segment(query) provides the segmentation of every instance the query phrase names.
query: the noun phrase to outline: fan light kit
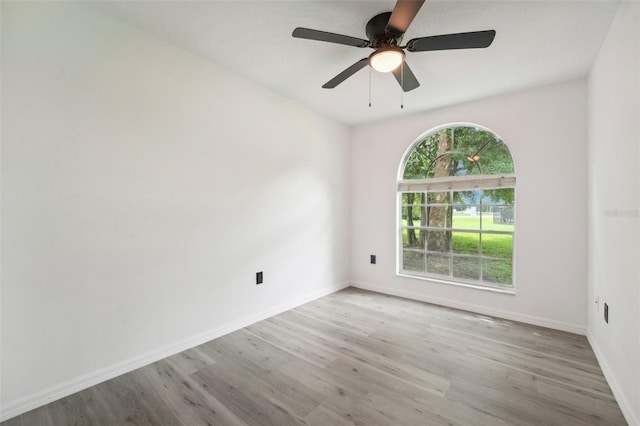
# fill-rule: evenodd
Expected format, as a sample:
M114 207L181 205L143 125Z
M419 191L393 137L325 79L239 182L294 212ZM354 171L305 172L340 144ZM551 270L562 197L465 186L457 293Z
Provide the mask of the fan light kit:
M404 61L405 55L402 49L397 47L390 47L382 49L376 51L369 56L369 65L377 71L384 73L390 72L399 67L402 62Z
M332 89L368 65L372 68L383 73L391 72L404 92L416 89L420 84L405 60L405 50L409 52L418 52L459 49L485 48L490 46L495 38L496 31L490 30L449 34L415 38L401 46L402 38L422 6L425 0L398 0L392 12L381 13L373 17L367 24L365 30L368 40L334 33L298 27L292 33L293 37L340 44L360 48L371 48L375 51L367 58L361 59L324 84L323 88Z

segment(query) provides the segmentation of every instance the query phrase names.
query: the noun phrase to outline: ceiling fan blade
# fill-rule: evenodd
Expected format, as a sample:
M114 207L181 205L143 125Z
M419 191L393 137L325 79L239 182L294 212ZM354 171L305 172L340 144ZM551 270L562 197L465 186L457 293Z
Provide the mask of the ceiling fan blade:
M491 45L496 34L495 30L480 31L433 36L412 39L408 42L406 47L409 52L416 52L442 50L480 48L485 48Z
M298 27L293 30L292 37L328 42L357 47L361 48L370 46L370 42L367 40L361 39L354 37L348 36L316 30Z
M399 36L405 33L413 20L422 6L425 0L398 0L390 17L385 31L395 36Z
M334 88L338 85L357 72L368 65L368 58L363 58L346 69L329 81L322 86L323 88L330 89Z
M407 92L415 89L420 86L420 84L408 65L405 60L402 66L398 67L392 71L393 75L401 86L404 92Z

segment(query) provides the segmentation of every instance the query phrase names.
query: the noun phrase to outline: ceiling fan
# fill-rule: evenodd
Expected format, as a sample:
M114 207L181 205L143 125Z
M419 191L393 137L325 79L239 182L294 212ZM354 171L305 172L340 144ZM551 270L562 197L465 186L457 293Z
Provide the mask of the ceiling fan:
M371 48L375 51L366 58L361 59L324 84L323 88L332 89L363 68L368 65L380 72L391 72L405 92L411 91L420 85L417 79L405 61L405 50L412 52L417 52L458 49L485 48L491 45L495 36L496 32L492 30L458 33L414 38L405 45L400 45L402 38L423 4L425 0L398 0L392 12L381 13L373 17L366 25L367 40L349 36L311 29L298 27L292 33L292 37L335 43L361 48Z

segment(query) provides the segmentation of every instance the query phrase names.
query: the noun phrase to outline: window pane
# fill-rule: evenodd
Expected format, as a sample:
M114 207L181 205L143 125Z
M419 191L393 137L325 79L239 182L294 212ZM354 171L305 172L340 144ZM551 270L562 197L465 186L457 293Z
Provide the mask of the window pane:
M489 210L482 213L482 229L487 230L495 230L513 232L514 230L514 219L513 208L510 206L492 206Z
M424 204L427 197L422 193L404 193L402 196L402 220L404 226L421 226L424 218L426 218L427 213L427 209Z
M470 190L468 191L453 191L453 198L454 203L453 207L452 227L459 229L480 229L480 211L479 204L482 198L482 191L478 190Z
M449 253L451 248L451 231L441 231L428 230L426 233L426 249L428 252L445 253Z
M452 257L452 271L453 277L473 280L478 281L480 278L480 266L481 262L479 257L457 256Z
M479 159L478 161L482 169L482 174L487 175L513 173L514 169L513 161L507 147L503 142L495 140L485 146L478 154Z
M454 149L459 152L476 153L488 142L492 142L496 140L496 136L491 132L478 128L465 126L454 127L454 138L455 144Z
M427 273L448 276L450 276L450 257L448 254L444 255L427 253L427 258L426 269Z
M438 139L437 132L428 136L414 148L406 162L403 175L403 179L422 179L428 177L428 169L430 169L433 161L438 156Z
M501 188L497 189L485 189L483 192L483 199L482 201L483 205L498 205L513 204L514 194L514 188Z
M481 229L480 224L480 215L479 213L471 215L472 214L455 214L454 212L452 223L452 228L460 229L479 230Z
M512 264L511 259L495 260L483 258L482 263L483 281L499 284L508 285L512 285Z
M513 235L507 234L485 234L482 235L482 256L486 257L503 258L508 260L512 260L513 240Z
M513 227L515 220L512 201L513 201L513 188L503 189L491 190L493 197L487 197L493 204L485 206L484 211L482 214L483 229L489 229L513 232ZM502 197L510 198L510 200L504 200ZM495 197L501 197L497 201Z
M468 232L452 232L452 253L460 255L470 255L479 256L480 238L479 233Z
M402 194L402 200L403 206L408 205L417 204L421 204L422 202L422 193L410 192L406 192Z
M451 227L452 214L452 208L450 204L450 192L432 192L427 194L426 198L428 205L426 211L421 211L424 215L424 219L426 222L426 226L440 228Z
M402 270L406 271L425 273L425 261L424 252L419 251L415 251L403 250L403 259Z
M482 215L483 223L483 229L494 230L513 231L513 226L515 221L513 205L514 197L514 188L490 189L484 191Z
M450 176L463 176L480 175L481 171L478 163L474 157L464 154L453 154L450 156L451 160L450 170L451 168Z
M479 216L475 218L471 216L467 206L459 205L453 205L452 222L452 228L461 229L479 229Z
M403 228L403 248L424 249L424 242L422 234L425 233L426 236L426 231L419 229L415 229Z

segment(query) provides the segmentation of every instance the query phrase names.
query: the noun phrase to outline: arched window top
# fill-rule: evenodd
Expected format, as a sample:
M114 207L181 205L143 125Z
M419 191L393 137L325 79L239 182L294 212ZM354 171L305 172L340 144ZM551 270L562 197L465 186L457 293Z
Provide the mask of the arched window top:
M514 165L509 149L499 136L487 129L476 125L463 124L443 126L429 132L414 144L412 148L406 156L400 176L402 180L441 178L462 176L497 175L514 174Z

